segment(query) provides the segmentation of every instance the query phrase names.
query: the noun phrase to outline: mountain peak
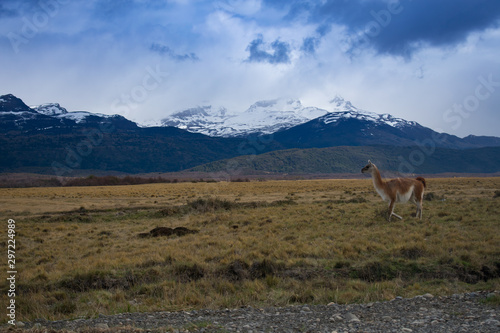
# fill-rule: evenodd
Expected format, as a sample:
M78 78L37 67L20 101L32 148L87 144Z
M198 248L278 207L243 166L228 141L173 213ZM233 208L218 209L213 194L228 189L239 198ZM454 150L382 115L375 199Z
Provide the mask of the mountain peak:
M413 121L408 121L404 119L395 117L389 114L378 114L373 112L357 110L350 110L344 111L330 112L322 117L318 119L325 124L328 124L336 122L343 121L350 119L355 119L361 121L369 122L373 123L377 125L387 125L393 127L401 128L407 126L414 126L419 125Z
M196 117L206 117L210 116L223 117L229 116L227 113L227 109L223 107L216 108L211 105L206 105L202 106L198 106L180 111L174 113L167 118L175 118Z
M303 107L300 100L281 98L277 99L257 101L244 112L253 112L258 111L262 109L269 111L294 111L299 110Z
M333 112L350 111L360 111L357 107L353 106L351 102L346 100L342 97L338 95L336 95L330 102L333 106Z
M199 107L195 107L176 112L171 115L173 117L183 117L202 116L206 116L208 115L207 111L211 110L211 106L197 106Z
M60 115L62 114L66 114L69 112L64 108L59 105L61 104L55 103L46 103L48 104L43 104L38 106L34 106L32 107L36 112L44 114L50 116Z
M7 94L5 95L1 95L0 98L0 112L35 112L30 107L25 104L22 100L11 94Z
M227 109L221 107L217 108L210 105L203 106L199 106L187 109L174 113L167 117L161 120L162 126L171 126L197 133L201 133L209 135L213 133L214 127L218 127L233 115L228 115Z
M200 133L211 136L234 137L243 136L253 134L269 134L295 126L326 114L326 110L313 107L304 107L300 100L285 98L277 98L279 99L264 100L258 101L253 104L245 111L237 114L233 113L228 113L225 108L214 108L210 106L205 106L188 109L180 112L175 113L162 120L163 126L173 126L193 132Z
M333 111L332 111L320 118L320 120L327 124L348 119L354 119L371 122L379 125L384 124L393 127L401 128L407 126L414 126L419 124L413 121L408 121L404 119L395 117L388 113L380 114L373 112L362 110L352 105L351 101L346 101L342 96L337 95L330 102L333 106Z

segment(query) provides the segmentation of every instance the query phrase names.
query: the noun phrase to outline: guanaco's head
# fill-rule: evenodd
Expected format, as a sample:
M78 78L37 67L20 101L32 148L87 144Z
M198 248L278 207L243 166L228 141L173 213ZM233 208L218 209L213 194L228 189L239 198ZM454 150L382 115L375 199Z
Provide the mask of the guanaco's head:
M368 160L368 164L364 167L361 170L362 173L370 173L371 175L372 171L377 167L369 160Z

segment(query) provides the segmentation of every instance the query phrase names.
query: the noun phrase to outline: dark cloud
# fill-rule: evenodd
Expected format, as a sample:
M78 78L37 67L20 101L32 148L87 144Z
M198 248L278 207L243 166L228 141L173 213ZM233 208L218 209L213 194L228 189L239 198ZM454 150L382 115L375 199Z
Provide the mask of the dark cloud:
M298 19L305 14L297 9L307 10L309 24L318 24L317 35L312 37L322 37L329 31L329 27L334 24L346 27L347 33L346 40L348 47L347 51L352 52L355 48L372 47L379 53L409 56L418 48L426 45L439 46L452 46L465 40L471 32L482 31L490 27L498 27L500 18L500 1L488 0L401 0L397 1L375 0L370 1L360 0L328 0L321 2L298 0L288 2L280 1L273 3L274 7L279 7L289 12L283 19L292 20Z
M150 46L150 50L163 56L169 57L170 58L176 61L196 61L200 60L197 55L193 53L185 54L178 54L173 51L170 47L158 43L154 43Z
M301 50L307 54L314 54L316 50L316 49L319 45L320 41L320 38L316 37L306 37L308 38L304 38Z
M396 14L391 14L388 8L382 8L370 11L372 30L373 38L367 30L366 34L369 38L368 42L376 48L378 52L411 56L412 52L422 46L429 45L441 47L452 46L464 41L471 32L480 31L497 25L500 17L500 2L488 0L449 0L431 1L427 0L413 1L401 1Z
M267 62L273 64L290 63L290 46L288 43L280 41L278 39L271 43L269 46L264 43L262 35L251 42L247 48L250 54L247 61L252 62Z
M18 16L18 14L16 10L6 8L5 5L0 3L0 17L14 17Z

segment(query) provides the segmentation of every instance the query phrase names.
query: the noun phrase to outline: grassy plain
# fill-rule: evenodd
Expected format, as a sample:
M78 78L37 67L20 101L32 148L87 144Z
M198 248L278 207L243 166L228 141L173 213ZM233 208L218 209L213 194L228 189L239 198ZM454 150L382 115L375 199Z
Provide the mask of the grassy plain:
M133 311L180 310L200 308L229 308L249 305L257 307L309 303L314 304L364 302L390 299L399 296L408 297L429 292L437 295L476 290L500 289L500 178L450 178L446 179L428 179L427 199L424 203L423 220L415 220L413 204L397 205L395 211L405 219L387 222L385 218L386 206L375 192L370 180L310 180L227 183L181 183L102 187L0 189L0 215L5 222L10 218L16 220L17 320L76 318ZM158 226L190 228L200 232L183 236L143 238L137 236ZM1 304L7 305L7 284L3 281L0 292ZM7 222L0 234L4 250L7 243ZM7 260L1 260L0 271L7 272Z

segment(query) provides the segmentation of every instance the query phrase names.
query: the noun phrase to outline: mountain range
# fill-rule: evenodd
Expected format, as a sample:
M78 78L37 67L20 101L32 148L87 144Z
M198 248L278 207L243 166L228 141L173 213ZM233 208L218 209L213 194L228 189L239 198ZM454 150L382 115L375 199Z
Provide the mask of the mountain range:
M304 107L300 101L292 99L277 99L273 100L259 101L252 105L246 110L239 114L229 113L225 107L215 108L211 106L203 106L189 109L175 113L164 119L160 122L164 126L172 126L185 129L191 132L201 133L206 135L220 137L244 137L250 135L255 135L270 134L290 128L326 114L328 111L314 107Z
M58 133L71 132L75 130L105 125L112 126L118 129L138 129L137 124L119 115L112 115L112 116L84 111L69 112L57 103L52 103L31 107L25 104L22 100L11 94L0 96L0 127L1 133L9 133L11 132L26 135L37 133L42 133L53 132Z
M438 133L415 122L395 117L389 114L379 114L359 109L341 97L337 95L330 103L330 111L314 107L304 107L300 101L291 99L279 99L256 102L240 115L231 114L224 108L213 108L209 106L196 107L172 114L160 122L164 126L172 126L184 129L191 132L217 137L243 137L259 135L273 135L273 139L288 148L302 148L325 147L345 145L349 146L382 145L411 146L431 140L438 147L462 149L492 146L500 146L500 138L481 136L469 136L463 139L446 133Z
M163 119L160 126L144 127L119 115L107 115L81 111L69 111L56 103L30 107L17 97L10 94L0 96L0 172L35 172L62 175L71 175L78 171L115 171L129 173L180 171L217 161L245 155L255 155L272 152L271 156L280 159L279 154L284 154L291 158L288 149L311 149L344 146L354 154L353 147L370 146L366 148L374 154L390 154L392 147L421 147L422 151L434 153L438 149L447 149L439 152L451 158L464 156L464 148L470 156L475 156L474 149L483 149L480 154L482 160L492 153L491 162L496 159L499 153L491 147L500 147L500 137L470 136L462 138L444 133L438 133L413 121L398 118L388 114L379 114L358 109L349 102L338 96L331 100L329 111L320 108L303 106L300 101L291 99L280 99L256 102L245 111L239 114L232 113L223 107L201 106L175 113ZM427 169L439 172L496 172L494 163L484 162L485 167L475 166L472 157L468 167L460 171L452 170L453 166L438 159L427 158L434 163ZM343 162L343 170L358 172L357 160L348 165ZM293 161L283 165L282 172L289 172ZM274 166L272 172L280 172ZM313 168L306 172L315 172ZM325 156L331 156L324 151Z

